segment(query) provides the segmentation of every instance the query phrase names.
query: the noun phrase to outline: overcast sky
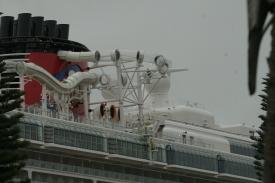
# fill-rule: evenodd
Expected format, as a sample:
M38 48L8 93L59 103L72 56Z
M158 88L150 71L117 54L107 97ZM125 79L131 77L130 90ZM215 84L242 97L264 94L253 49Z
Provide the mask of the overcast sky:
M247 31L246 0L112 0L5 0L0 0L0 10L7 15L15 16L19 13L29 12L36 16L43 16L47 19L56 19L60 23L70 23L70 39L85 44L88 48L99 50L118 48L136 50L141 49L147 52L160 53L173 61L173 67L189 68L188 72L173 74L171 95L178 105L187 101L200 103L206 109L214 114L217 122L223 124L229 124L244 123L259 126L260 120L256 117L261 114L260 105L260 100L257 95L261 93L261 77L265 76L267 69L265 58L269 55L269 36L266 36L262 46L258 76L257 94L251 97L248 93L247 86Z

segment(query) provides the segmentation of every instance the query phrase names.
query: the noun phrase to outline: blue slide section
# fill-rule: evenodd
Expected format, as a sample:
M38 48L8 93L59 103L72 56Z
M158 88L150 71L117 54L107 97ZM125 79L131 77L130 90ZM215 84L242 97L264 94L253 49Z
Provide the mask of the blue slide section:
M68 77L68 73L71 71L77 72L82 70L80 68L78 65L71 65L64 68L64 69L59 72L55 74L54 73L54 77L60 81L61 81L66 78Z

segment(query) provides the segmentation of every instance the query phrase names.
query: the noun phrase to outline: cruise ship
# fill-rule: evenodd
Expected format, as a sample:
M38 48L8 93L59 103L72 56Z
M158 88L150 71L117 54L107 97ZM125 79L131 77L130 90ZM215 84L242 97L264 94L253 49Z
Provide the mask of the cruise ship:
M10 87L25 91L24 102L20 110L24 115L19 125L21 139L29 141L31 145L21 151L28 154L26 165L18 177L20 179L29 178L34 183L165 183L258 183L257 175L253 165L255 150L251 145L250 135L254 135L255 129L242 125L223 127L215 123L214 115L194 104L174 105L169 100L170 79L173 73L186 71L186 69L172 66L172 61L160 54L146 54L141 49L136 51L116 49L110 51L91 49L80 43L69 40L69 24L60 24L55 20L46 20L41 16L33 16L29 13L21 13L15 18L11 16L2 16L0 30L0 55L1 61L6 63L7 72L17 72L17 79Z

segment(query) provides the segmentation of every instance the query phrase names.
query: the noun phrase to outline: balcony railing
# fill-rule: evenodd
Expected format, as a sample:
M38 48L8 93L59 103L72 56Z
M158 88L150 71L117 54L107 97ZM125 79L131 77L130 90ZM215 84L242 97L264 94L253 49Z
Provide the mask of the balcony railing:
M97 120L85 119L85 118L77 116L74 116L73 113L55 112L57 111L51 110L42 110L42 108L37 106L29 106L27 107L22 108L24 109L20 109L20 111L44 117L52 118L62 120L66 120L66 121L79 123L88 124L93 126L97 126L107 128L125 131L126 128L132 129L128 127L130 126L124 125L122 123L114 121L111 119L105 118L107 119Z

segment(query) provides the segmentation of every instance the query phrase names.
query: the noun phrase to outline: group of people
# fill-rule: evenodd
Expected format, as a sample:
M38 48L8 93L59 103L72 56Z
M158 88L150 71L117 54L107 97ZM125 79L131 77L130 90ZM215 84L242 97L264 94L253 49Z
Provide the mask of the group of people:
M100 106L100 118L104 120L104 121L108 119L108 120L117 121L119 120L119 108L117 111L117 108L113 105L112 105L109 107L106 102L104 104L103 102Z

